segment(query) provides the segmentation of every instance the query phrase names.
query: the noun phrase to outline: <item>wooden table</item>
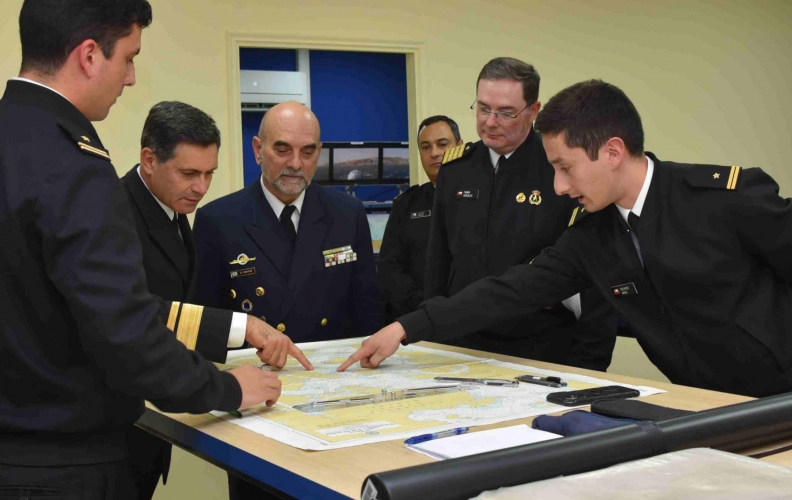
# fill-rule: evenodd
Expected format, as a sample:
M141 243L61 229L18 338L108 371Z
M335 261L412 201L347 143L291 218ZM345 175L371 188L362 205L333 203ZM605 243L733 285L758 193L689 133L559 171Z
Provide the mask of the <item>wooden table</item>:
M401 440L397 440L328 451L305 451L286 445L210 415L166 414L149 407L138 422L139 426L188 451L226 470L259 484L277 496L318 499L336 499L359 498L364 478L373 473L432 462L430 458L406 449ZM528 360L507 356L423 342L416 345L439 349L448 350L548 369L591 376L634 385L644 385L666 390L666 393L647 397L641 400L668 407L697 411L746 401L752 398L617 375ZM792 439L768 446L744 451L747 456L789 447L789 451L766 456L761 460L792 468ZM523 423L530 425L533 417L493 425L476 427L475 431Z

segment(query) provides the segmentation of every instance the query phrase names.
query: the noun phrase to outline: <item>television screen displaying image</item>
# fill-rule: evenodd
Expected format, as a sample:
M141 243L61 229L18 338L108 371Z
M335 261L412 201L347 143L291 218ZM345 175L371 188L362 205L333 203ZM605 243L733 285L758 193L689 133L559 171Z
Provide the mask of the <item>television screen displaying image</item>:
M376 180L378 175L378 162L379 152L378 148L343 148L339 147L333 149L333 176L335 181Z
M383 148L383 179L409 179L409 148Z
M329 149L323 148L318 159L317 168L313 178L313 180L320 181L329 181L330 179L329 167L330 161L330 153Z

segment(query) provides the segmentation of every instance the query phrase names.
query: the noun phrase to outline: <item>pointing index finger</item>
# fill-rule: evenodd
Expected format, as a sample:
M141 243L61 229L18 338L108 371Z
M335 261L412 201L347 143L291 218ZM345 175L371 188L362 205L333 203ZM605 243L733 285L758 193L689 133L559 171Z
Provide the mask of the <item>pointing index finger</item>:
M362 347L354 353L340 366L337 369L338 372L342 372L358 361L371 355L365 347Z
M291 342L289 347L288 352L293 358L297 359L306 370L310 371L314 369L314 367L301 350L297 346L292 343Z

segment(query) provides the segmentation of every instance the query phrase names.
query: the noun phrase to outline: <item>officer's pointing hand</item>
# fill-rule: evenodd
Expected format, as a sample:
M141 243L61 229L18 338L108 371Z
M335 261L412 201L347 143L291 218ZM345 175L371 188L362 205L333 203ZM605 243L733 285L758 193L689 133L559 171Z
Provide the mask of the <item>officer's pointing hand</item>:
M306 370L313 370L314 368L299 348L293 343L289 337L273 328L265 322L253 316L248 316L247 321L246 338L247 342L258 349L257 356L265 363L280 369L286 366L287 356L290 355L301 363Z
M360 349L350 356L337 370L340 372L344 371L359 360L362 368L375 368L379 366L381 362L391 356L398 350L400 343L406 336L406 332L400 323L394 322L362 342Z

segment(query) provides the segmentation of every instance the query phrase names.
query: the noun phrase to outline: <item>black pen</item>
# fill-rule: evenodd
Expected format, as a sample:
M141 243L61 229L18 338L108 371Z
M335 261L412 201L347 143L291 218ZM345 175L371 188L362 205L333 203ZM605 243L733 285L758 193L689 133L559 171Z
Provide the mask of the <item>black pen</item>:
M567 382L563 381L558 377L554 377L552 376L544 378L536 376L526 375L516 377L516 380L522 382L545 386L558 388L567 386Z

